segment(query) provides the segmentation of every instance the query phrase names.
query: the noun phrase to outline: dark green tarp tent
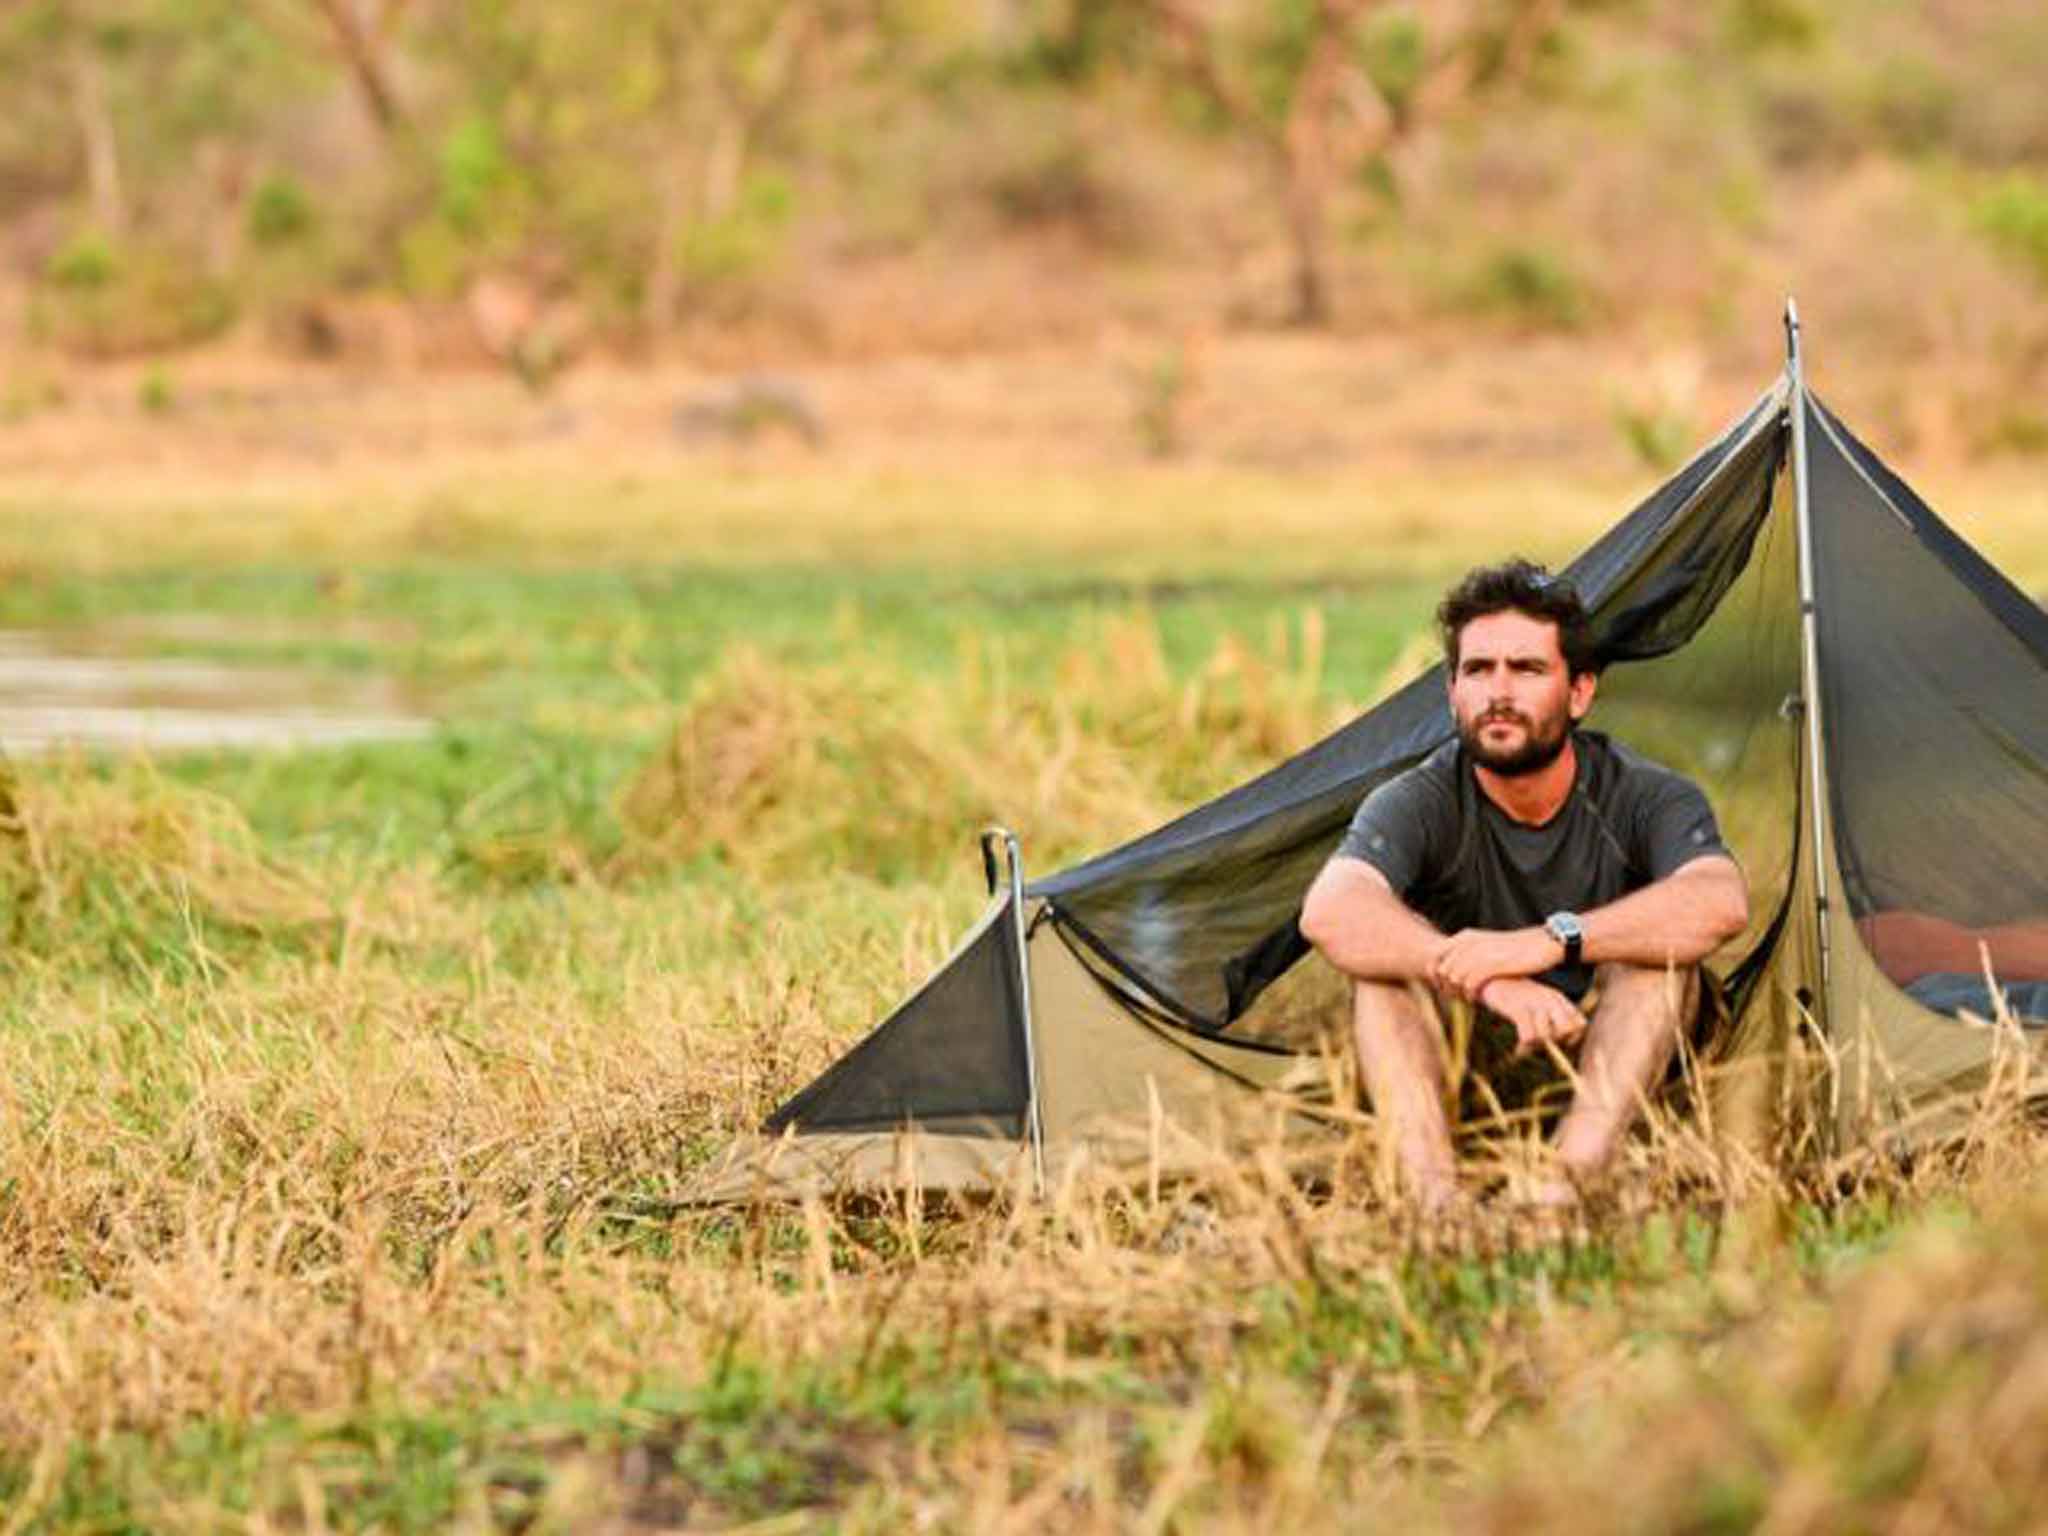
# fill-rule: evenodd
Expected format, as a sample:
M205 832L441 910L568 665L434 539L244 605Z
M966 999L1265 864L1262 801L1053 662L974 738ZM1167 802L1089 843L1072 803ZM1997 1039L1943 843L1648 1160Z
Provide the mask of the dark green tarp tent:
M1753 926L1714 961L1731 1011L1713 1054L1758 1067L1748 1091L1761 1102L1794 1031L1817 1043L1825 1061L1823 1119L1837 1137L1934 1135L1951 1125L2019 1020L2027 1061L2048 1031L2048 615L1965 543L1805 387L1789 309L1790 362L1784 375L1732 425L1567 568L1593 612L1603 676L1592 722L1702 782L1752 883ZM1439 667L1293 759L1135 841L1039 881L999 880L990 843L991 906L939 972L815 1082L794 1097L704 1185L711 1199L880 1182L937 1188L1056 1178L1075 1165L1176 1161L1231 1111L1289 1115L1282 1092L1325 1077L1294 1027L1302 1012L1342 1005L1296 928L1303 895L1365 793L1430 752L1453 732Z

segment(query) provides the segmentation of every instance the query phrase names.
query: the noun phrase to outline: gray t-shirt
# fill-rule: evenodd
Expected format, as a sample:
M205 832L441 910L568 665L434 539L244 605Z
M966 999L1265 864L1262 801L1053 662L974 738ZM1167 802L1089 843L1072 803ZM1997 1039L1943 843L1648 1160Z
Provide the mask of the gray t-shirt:
M1514 822L1482 792L1459 741L1453 740L1365 797L1336 853L1373 864L1407 905L1447 934L1466 928L1505 930L1540 924L1551 912L1596 908L1663 878L1700 856L1728 854L1705 794L1691 781L1590 730L1576 731L1577 776L1564 806L1542 826ZM1576 998L1590 985L1591 968L1559 968L1541 978Z

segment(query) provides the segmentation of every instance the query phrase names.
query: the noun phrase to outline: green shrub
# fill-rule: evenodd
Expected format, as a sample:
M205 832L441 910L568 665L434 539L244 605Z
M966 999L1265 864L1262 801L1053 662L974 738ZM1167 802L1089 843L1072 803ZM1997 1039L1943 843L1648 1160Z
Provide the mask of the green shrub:
M190 259L175 251L143 249L121 250L98 236L75 240L51 262L30 309L30 327L37 336L69 351L92 357L131 355L191 344L217 336L235 317L234 297L223 283L196 269Z
M1974 440L1972 446L1977 453L1985 455L2005 454L2031 457L2048 455L2048 415L2022 406L2014 406L1995 416Z
M1518 243L1501 246L1484 258L1461 294L1464 307L1482 314L1494 314L1535 329L1575 330L1586 321L1589 304L1584 284L1565 257L1542 248Z
M1996 245L2029 267L2044 284L2048 284L2048 182L2016 171L2002 179L1977 199L1973 212L1976 225Z
M471 262L469 248L459 233L439 217L430 217L406 229L399 241L399 262L402 288L411 296L427 298L447 298L457 294L469 272Z
M682 267L690 279L703 285L730 282L757 274L779 252L787 228L796 213L797 197L793 181L779 172L761 171L748 176L732 209L720 217L699 222L683 236Z
M439 155L439 209L447 221L455 230L472 235L483 228L492 198L509 180L512 168L495 125L487 118L473 115L457 125L444 140Z
M50 258L46 268L46 277L51 284L62 289L84 292L103 290L113 285L121 275L122 265L111 241L98 231L87 231L76 236Z
M1725 0L1721 8L1721 27L1724 35L1735 48L1749 53L1777 50L1796 52L1811 50L1820 40L1824 26L1817 8L1810 0Z
M1022 226L1066 221L1085 226L1098 223L1104 199L1095 158L1089 145L1072 140L1043 145L1020 160L998 170L990 182L989 195L997 210L1011 223Z
M1613 405L1612 418L1617 430L1635 458L1647 469L1660 472L1668 470L1680 462L1689 446L1697 438L1694 426L1688 415L1667 406L1616 399Z
M1356 47L1362 68L1393 109L1398 112L1405 109L1424 76L1427 64L1427 44L1422 21L1413 13L1402 8L1373 15L1362 32Z
M147 369L138 387L138 403L145 413L155 415L167 414L176 408L177 402L177 389L171 374L160 364L153 364Z
M1896 57L1880 63L1866 88L1865 110L1876 135L1892 149L1911 156L1941 150L1954 140L1962 97L1956 84L1922 60Z
M261 247L275 247L297 241L310 232L314 223L314 212L310 197L294 178L283 174L274 174L265 178L256 188L248 204L246 226L250 241Z

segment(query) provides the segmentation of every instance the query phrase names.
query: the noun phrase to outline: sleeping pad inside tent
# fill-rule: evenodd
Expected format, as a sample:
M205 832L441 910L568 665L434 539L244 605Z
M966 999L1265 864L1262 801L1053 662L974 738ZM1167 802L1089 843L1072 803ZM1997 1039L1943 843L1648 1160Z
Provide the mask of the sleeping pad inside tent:
M1795 1030L1819 1039L1829 1066L1821 1111L1835 1137L1940 1135L2017 1033L2029 1062L2048 1033L2048 615L1960 538L1804 387L1794 326L1787 372L1730 427L1567 567L1593 616L1602 683L1589 724L1693 777L1704 787L1751 885L1752 926L1711 962L1728 1007L1710 1056L1771 1070ZM703 1180L701 1199L733 1199L862 1186L1037 1188L1078 1168L1190 1167L1238 1134L1318 1133L1313 1094L1328 1077L1316 1043L1346 1017L1345 983L1308 948L1296 927L1304 895L1364 795L1454 734L1440 666L1294 758L1128 844L1028 883L1010 841L986 914L936 974Z

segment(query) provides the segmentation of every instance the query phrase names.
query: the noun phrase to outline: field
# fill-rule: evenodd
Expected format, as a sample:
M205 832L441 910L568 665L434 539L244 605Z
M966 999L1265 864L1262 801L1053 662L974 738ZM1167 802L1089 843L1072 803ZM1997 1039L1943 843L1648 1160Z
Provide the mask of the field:
M1205 451L1148 458L1125 369L1098 356L818 377L834 439L818 452L778 433L679 443L667 411L697 380L592 372L537 403L502 379L364 390L188 373L177 410L130 413L131 390L16 426L0 444L0 624L93 650L301 668L338 686L374 677L439 723L424 738L291 754L21 757L8 764L0 1115L0 1530L1304 1529L1897 1530L2034 1527L2048 1406L2048 1216L2039 1133L1995 1102L1953 1158L1729 1167L1678 1121L1637 1143L1615 1203L1559 1227L1492 1210L1430 1229L1386 1193L1363 1140L1312 1190L1273 1160L1163 1191L1069 1191L1043 1205L693 1214L675 1202L691 1171L829 1060L939 960L979 902L971 835L991 818L1016 827L1037 870L1110 845L1308 742L1426 659L1428 607L1448 573L1505 545L1563 558L1649 488L1576 356L1539 354L1529 382L1482 389L1478 365L1416 400L1369 408L1415 360L1332 343L1223 348L1191 433ZM2048 496L2008 467L1900 466L2029 591L2048 585ZM1708 386L1725 417L1762 378Z

